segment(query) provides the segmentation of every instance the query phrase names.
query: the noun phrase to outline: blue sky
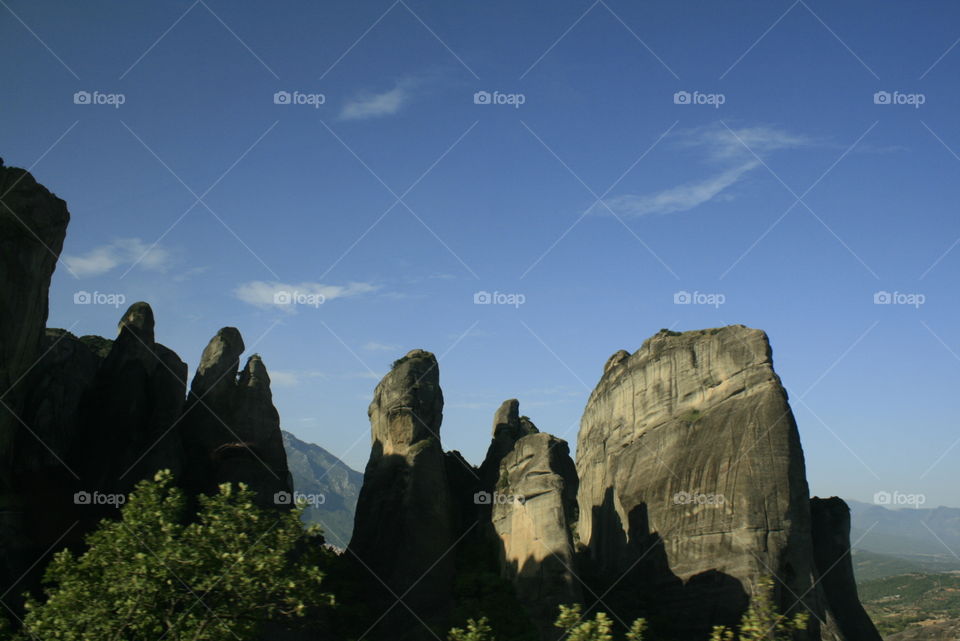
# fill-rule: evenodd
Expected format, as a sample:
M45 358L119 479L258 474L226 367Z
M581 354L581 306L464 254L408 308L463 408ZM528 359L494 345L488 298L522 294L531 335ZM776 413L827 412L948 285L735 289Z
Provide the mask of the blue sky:
M73 219L51 292L50 325L111 336L119 315L109 294L153 304L160 339L194 367L206 342L222 325L236 325L269 367L284 427L362 469L370 449L366 407L376 382L395 358L418 346L440 355L445 398L444 444L479 464L488 443L493 410L512 396L539 427L574 442L579 417L606 359L619 348L634 350L661 327L683 330L739 323L767 330L801 430L812 493L868 500L878 491L924 494L927 506L960 504L957 390L960 385L960 312L955 289L960 261L958 89L960 8L949 2L551 2L299 2L243 7L220 0L144 4L2 1L0 39L7 63L0 68L0 149L7 165L31 167L37 179L68 201ZM476 292L497 292L495 304L474 304ZM73 302L82 291L103 294L92 305ZM296 304L274 304L283 292L296 292ZM874 304L877 292L890 292L890 304ZM690 292L693 303L675 304L678 292Z

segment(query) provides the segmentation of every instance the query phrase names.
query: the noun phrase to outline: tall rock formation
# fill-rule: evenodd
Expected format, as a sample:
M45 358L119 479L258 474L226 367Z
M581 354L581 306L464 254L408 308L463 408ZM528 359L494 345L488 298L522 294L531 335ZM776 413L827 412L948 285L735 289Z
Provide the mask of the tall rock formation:
M130 306L118 322L118 334L97 371L92 388L86 395L81 411L85 434L78 442L74 458L78 461L83 490L126 494L140 479L152 477L158 469L169 468L179 477L183 472L184 454L177 426L183 411L186 388L187 366L172 350L155 341L155 321L152 309L146 302L137 302Z
M846 503L838 497L824 498L811 498L812 531L814 558L820 580L819 584L827 602L826 624L823 631L823 640L828 641L881 641L881 637L859 600L850 551L850 510Z
M505 456L512 451L517 441L525 436L537 433L539 429L525 416L519 416L519 402L516 398L504 401L495 413L492 432L492 439L483 462L480 467L480 479L486 491L492 491L493 487L500 476L500 463Z
M566 442L546 433L532 433L519 438L499 462L499 477L490 496L492 505L492 524L500 542L500 565L502 574L513 582L517 597L525 607L544 640L556 638L558 630L553 626L560 604L580 603L583 599L578 576L574 568L576 564L573 531L577 516L577 473Z
M189 460L187 482L195 491L208 493L224 482L243 482L256 490L261 504L268 505L276 504L275 495L282 506L292 488L292 480L287 465L278 412L273 404L269 376L260 356L255 354L249 357L243 369L239 370L239 359L245 348L240 332L236 328L228 327L220 329L206 347L191 385L182 430L183 437Z
M435 623L449 608L454 572L452 550L455 541L450 486L446 472L446 459L440 442L443 402L437 361L433 354L422 350L413 350L397 361L376 388L368 412L372 433L372 452L364 473L364 483L358 500L354 531L348 551L360 561L371 587L371 594L381 593L380 599L390 606L402 594L405 605L392 609L375 634L396 639L430 639L434 637L420 622Z
M50 280L64 242L69 216L65 203L36 182L26 170L4 167L0 160L0 358L0 593L5 605L15 609L23 592L36 587L46 562L45 556L65 545L76 544L103 518L117 515L116 504L91 500L98 495L124 493L160 469L171 469L180 481L195 491L212 491L222 481L247 481L267 504L273 505L273 492L291 490L277 412L273 405L266 370L258 355L251 357L238 377L235 355L209 348L198 372L190 407L203 409L184 414L187 366L175 353L155 340L154 312L146 302L134 303L122 316L115 341L93 336L77 337L64 330L46 329ZM237 333L229 348L243 345ZM200 401L210 388L210 401Z
M48 310L48 293L52 274L61 251L70 217L66 203L37 182L25 169L6 167L0 162L0 295L0 581L7 586L9 578L20 574L26 565L24 554L30 547L30 525L27 514L31 498L22 491L30 487L17 478L15 444L32 438L29 424L23 419L25 400L29 393L24 380L47 346L43 344Z
M618 352L609 360L585 410L578 439L577 466L579 473L579 535L599 573L615 581L631 566L635 573L623 584L637 587L641 601L654 610L685 613L669 624L674 637L702 638L714 623L736 623L761 575L773 575L783 581L782 607L809 608L819 617L823 607L815 593L809 593L814 581L807 482L799 437L786 393L772 367L770 347L765 333L739 325L717 329L679 333L663 331L646 341L637 353ZM807 596L799 607L789 593Z

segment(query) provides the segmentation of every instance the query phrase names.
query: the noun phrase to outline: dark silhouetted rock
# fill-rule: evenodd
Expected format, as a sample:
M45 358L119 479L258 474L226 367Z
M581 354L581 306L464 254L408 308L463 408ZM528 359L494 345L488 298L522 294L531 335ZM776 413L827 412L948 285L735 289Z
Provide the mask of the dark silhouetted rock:
M3 285L0 289L0 393L3 403L0 407L0 511L6 511L16 504L17 498L11 495L13 442L16 433L24 428L19 416L25 391L21 384L23 376L39 357L48 313L48 293L51 278L62 248L70 216L65 202L36 182L32 175L23 169L0 166L0 281Z
M48 309L48 296L50 281L62 248L70 216L65 202L36 182L32 175L24 169L7 167L0 163L0 295L0 583L8 594L12 578L20 575L30 563L31 525L24 520L32 497L22 491L25 486L16 476L17 445L29 438L30 425L24 420L24 400L29 393L23 380L42 353Z
M191 386L181 432L188 457L187 484L198 492L211 493L223 482L243 482L256 491L261 505L275 505L275 495L292 492L292 482L287 466L278 412L273 404L269 375L259 355L252 355L239 372L239 358L246 347L237 328L228 327L220 330L210 341L205 349Z
M850 510L844 501L837 497L822 499L814 497L810 502L814 558L819 578L819 586L825 596L827 607L826 625L823 631L823 640L828 641L881 641L881 637L859 600L850 551Z

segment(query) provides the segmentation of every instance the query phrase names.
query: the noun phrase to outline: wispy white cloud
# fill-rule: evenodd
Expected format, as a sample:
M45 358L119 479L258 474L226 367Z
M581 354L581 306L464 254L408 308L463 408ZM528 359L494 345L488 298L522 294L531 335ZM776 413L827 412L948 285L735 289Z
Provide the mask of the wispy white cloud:
M412 80L405 79L397 82L393 88L383 92L362 94L344 104L339 114L340 120L359 120L393 115L408 103L412 97L415 84Z
M349 298L376 291L379 286L362 282L352 282L345 285L329 285L313 282L304 282L297 284L291 284L272 281L252 281L239 285L234 291L234 295L243 302L262 308L276 308L291 313L301 306L310 306L317 307L339 298Z
M322 372L304 372L280 369L272 369L267 372L270 377L270 385L276 387L295 387L305 380L311 378L327 378L327 375Z
M641 216L649 214L665 214L690 210L717 197L723 191L739 181L744 174L758 166L760 162L748 162L697 182L684 184L649 195L623 195L607 200L606 204L615 212L629 216Z
M373 341L370 341L363 345L362 348L367 351L398 351L399 347L395 345L385 344Z
M148 245L138 238L122 238L94 248L85 254L75 255L64 255L62 259L72 272L79 277L96 276L104 274L120 266L135 264L145 269L157 271L163 271L170 265L172 256L169 251L159 246Z
M677 147L698 152L700 160L712 166L720 166L712 174L701 180L688 182L650 194L623 194L604 200L605 205L616 213L630 217L636 217L653 214L667 214L691 210L700 205L728 195L727 191L743 179L751 171L761 166L765 156L777 151L807 147L818 143L813 139L768 126L760 126L731 129L721 125L716 125L678 132L674 137L674 143ZM593 212L601 213L607 209L597 205Z

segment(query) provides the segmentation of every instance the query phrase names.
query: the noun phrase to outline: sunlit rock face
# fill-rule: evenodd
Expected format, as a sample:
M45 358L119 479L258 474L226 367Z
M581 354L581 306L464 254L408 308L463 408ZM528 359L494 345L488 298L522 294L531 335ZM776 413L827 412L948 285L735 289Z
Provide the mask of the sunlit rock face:
M393 609L374 633L378 638L389 638L391 629L395 638L429 638L430 633L416 619L429 622L443 618L449 609L454 570L452 549L455 542L450 487L440 437L443 397L439 382L439 368L434 354L421 350L413 350L397 361L377 386L368 413L371 425L372 448L358 502L353 536L348 551L360 561L369 580L371 600L392 603L390 593L407 594L404 600L413 612Z
M583 415L577 450L577 469L579 473L579 535L599 573L614 577L633 565L637 588L650 603L685 614L676 631L683 636L703 633L715 622L735 622L761 576L774 575L784 583L783 606L806 607L822 613L819 592L809 592L815 578L811 543L808 489L800 440L785 390L773 369L770 348L765 332L741 326L730 327L681 333L662 331L646 341L636 353L617 352L607 363ZM807 595L798 606L788 593Z

